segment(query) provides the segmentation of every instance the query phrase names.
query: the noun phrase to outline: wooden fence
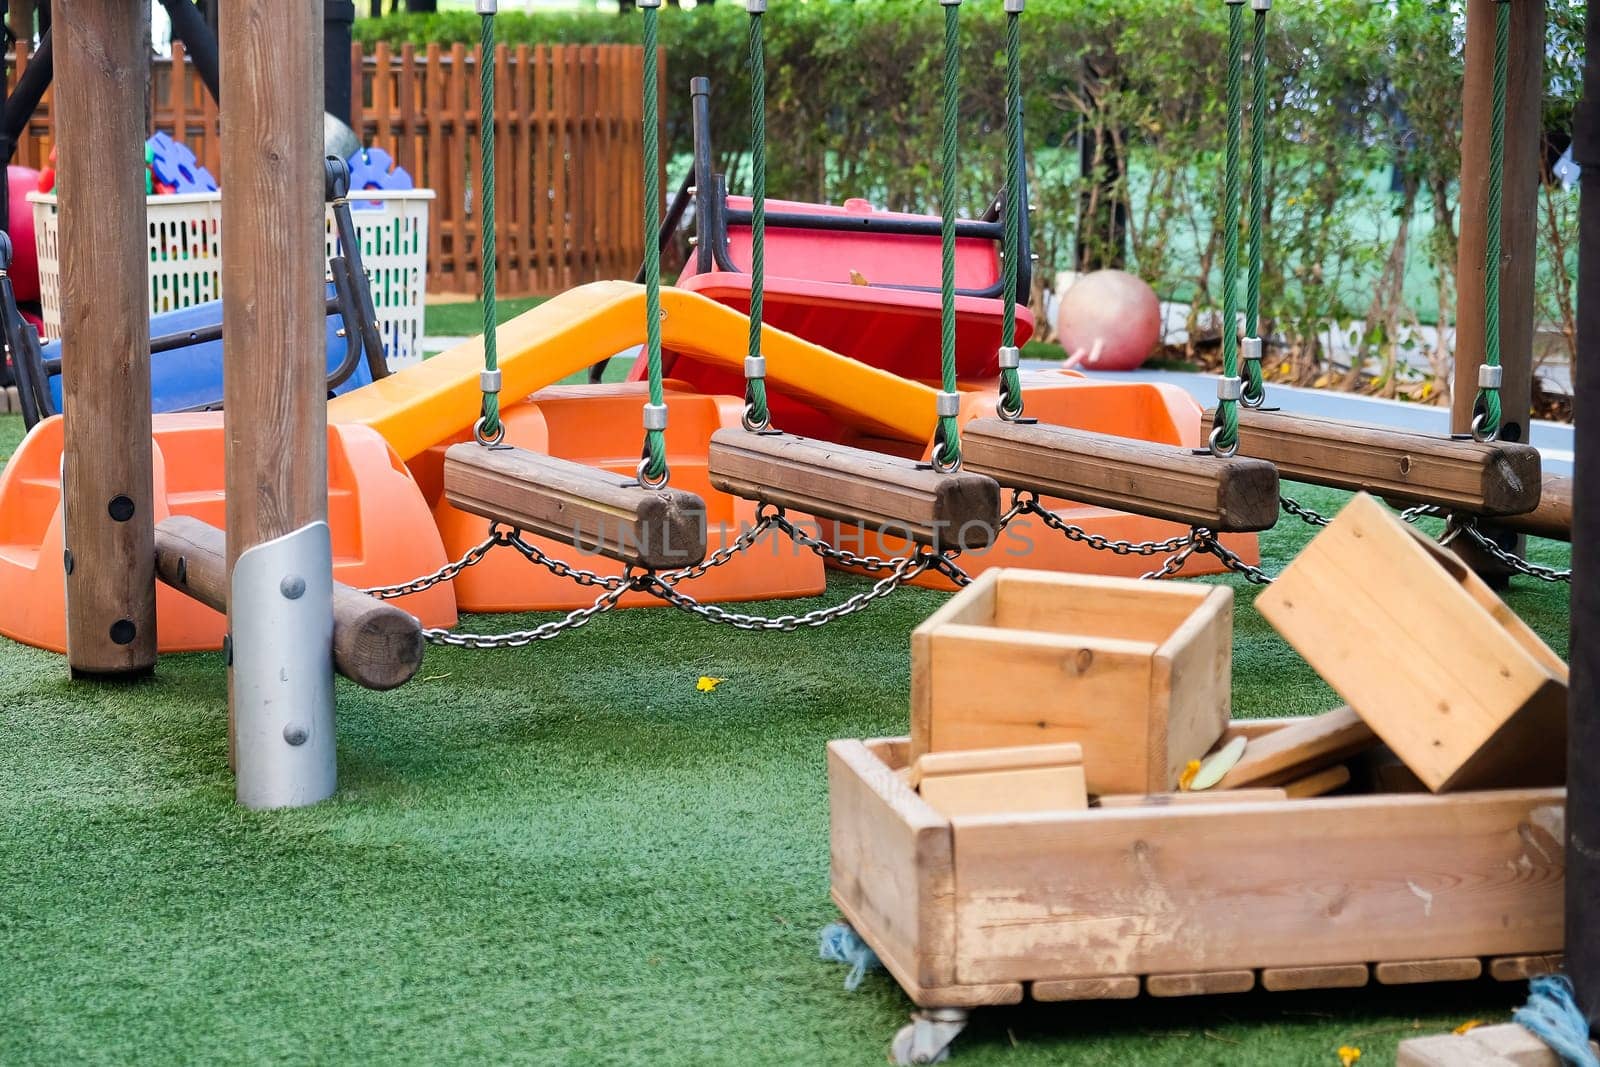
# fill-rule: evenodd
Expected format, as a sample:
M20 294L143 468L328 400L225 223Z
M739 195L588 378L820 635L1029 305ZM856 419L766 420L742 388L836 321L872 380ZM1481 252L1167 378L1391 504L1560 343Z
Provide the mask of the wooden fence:
M552 294L590 280L633 277L643 254L642 49L627 45L519 46L496 51L496 242L499 291L506 296ZM386 149L420 186L437 191L430 223L429 293L474 295L479 287L480 189L478 54L461 46L393 49L380 42L368 56L358 43L352 53L352 124L366 145ZM152 130L165 130L188 145L227 189L227 176L221 173L217 109L177 42L171 60L155 60L148 111ZM48 93L20 142L15 162L29 166L46 166L54 139ZM19 44L11 84L28 63L25 46Z

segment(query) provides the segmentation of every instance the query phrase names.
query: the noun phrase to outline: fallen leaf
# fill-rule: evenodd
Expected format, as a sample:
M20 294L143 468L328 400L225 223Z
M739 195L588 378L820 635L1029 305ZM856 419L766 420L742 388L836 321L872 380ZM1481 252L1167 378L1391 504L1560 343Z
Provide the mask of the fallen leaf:
M1360 1058L1362 1054L1360 1048L1349 1046L1342 1046L1336 1051L1342 1067L1352 1067Z
M706 676L701 676L697 683L697 691L705 693L713 692L725 679Z
M1476 1019L1470 1019L1453 1029L1453 1033L1457 1035L1463 1035L1476 1028L1483 1025L1482 1020Z

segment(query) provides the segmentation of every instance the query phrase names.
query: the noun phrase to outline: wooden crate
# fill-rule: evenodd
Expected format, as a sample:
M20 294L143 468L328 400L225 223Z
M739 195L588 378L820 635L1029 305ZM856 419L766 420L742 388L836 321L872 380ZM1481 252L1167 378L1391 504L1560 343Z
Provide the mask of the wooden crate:
M1469 978L1484 972L1512 980L1545 969L1562 944L1565 791L1557 788L1430 794L1344 796L945 818L920 799L897 772L910 758L910 739L838 740L829 745L832 897L839 908L918 1006L959 1008L1037 1000L1093 999L1265 989L1339 987ZM1259 736L1284 721L1234 724L1234 730Z
M1559 784L1565 780L1567 667L1560 658L1457 557L1420 535L1375 499L1359 493L1256 600L1255 606L1431 790Z
M916 629L912 636L912 759L926 752L1062 742L1080 743L1090 793L1157 793L1174 787L1187 762L1206 753L1227 726L1231 697L1232 592L1229 588L1014 569L988 570Z

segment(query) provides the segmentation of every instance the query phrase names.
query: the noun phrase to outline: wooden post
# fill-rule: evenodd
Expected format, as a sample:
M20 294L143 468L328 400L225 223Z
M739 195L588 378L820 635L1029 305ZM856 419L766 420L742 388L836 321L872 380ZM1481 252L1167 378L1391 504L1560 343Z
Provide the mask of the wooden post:
M1527 441L1531 399L1538 194L1540 177L1542 77L1545 35L1544 0L1468 0L1463 105L1462 161L1457 272L1458 290L1451 426L1455 433L1469 432L1485 345L1484 291L1495 12L1498 2L1511 3L1503 175L1500 336L1502 368L1502 439L1514 442Z
M63 335L65 553L68 663L75 674L111 675L148 673L156 659L150 368L143 167L150 22L149 0L60 0L61 30L54 44L60 77L55 92L56 124L60 136L58 177Z
M222 8L220 31L223 142L222 269L226 299L223 322L227 492L226 533L229 575L245 552L327 518L326 394L324 356L324 219L322 155L323 13L321 0L232 0ZM239 727L240 694L230 686L230 734ZM230 598L230 630L238 630L242 605ZM243 650L235 648L235 678Z
M1600 375L1592 371L1578 375L1576 403L1589 416L1576 425L1572 559L1568 769L1565 937L1565 965L1576 986L1577 1000L1592 1025L1600 1024L1600 907L1594 888L1600 884L1600 416ZM1583 97L1574 137L1573 154L1582 169L1579 230L1578 292L1600 291L1600 18L1594 4L1589 5ZM1578 355L1590 369L1600 364L1600 299L1580 301L1577 326Z

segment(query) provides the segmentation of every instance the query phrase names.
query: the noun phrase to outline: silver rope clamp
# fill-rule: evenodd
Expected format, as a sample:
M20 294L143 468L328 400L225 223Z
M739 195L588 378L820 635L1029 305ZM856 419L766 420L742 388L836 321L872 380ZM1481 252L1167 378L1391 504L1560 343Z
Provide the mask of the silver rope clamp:
M766 0L747 0L745 5L747 13L753 15L766 13L767 9L767 4Z
M1503 368L1498 365L1482 364L1478 369L1478 387L1483 390L1500 390L1503 380Z
M997 357L999 369L1003 371L1020 368L1020 349L1016 346L999 346Z
M1260 337L1247 337L1242 339L1241 346L1241 358L1247 361L1261 362L1263 354L1263 343Z
M960 411L960 394L956 392L947 392L942 390L937 393L936 400L936 415L941 418L952 418L958 416Z
M1272 4L1272 0L1252 0L1251 6L1253 10L1263 12L1271 10Z
M497 394L501 391L503 377L501 369L485 370L480 372L480 391L485 394Z
M643 407L642 426L647 432L664 431L668 424L668 408L666 404L646 403Z
M960 7L962 0L939 0L942 7Z
M744 361L743 371L745 379L764 379L766 375L766 361L765 356L747 356Z
M493 15L497 14L498 4L498 0L476 0L476 10L478 15Z
M1004 11L1009 14L1021 14L1024 10L1025 0L1005 0L1004 5Z
M1217 394L1219 401L1224 402L1238 401L1242 395L1242 381L1240 377L1234 376L1217 376Z
M658 9L661 5L661 0L636 0L636 7L643 9Z

